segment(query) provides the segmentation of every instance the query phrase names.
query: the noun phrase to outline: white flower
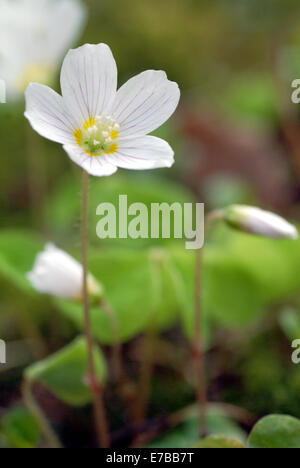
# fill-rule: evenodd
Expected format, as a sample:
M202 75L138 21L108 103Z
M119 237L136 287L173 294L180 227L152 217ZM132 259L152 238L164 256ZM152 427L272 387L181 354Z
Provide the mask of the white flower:
M179 102L180 92L177 84L168 80L165 72L148 70L132 78L117 91L117 67L110 49L106 44L91 45L87 44L77 49L69 51L62 66L61 77L62 97L46 86L34 83L30 84L26 91L26 116L35 130L48 139L61 143L71 159L91 174L97 176L105 176L113 174L119 167L129 169L151 169L161 167L170 167L174 161L174 153L166 141L153 136L146 136L165 122L174 112Z
M86 10L80 0L0 0L0 76L5 82L9 97L16 98L23 94L29 82L36 81L46 84L51 84L55 76L57 67L68 49L77 39L85 22Z
M261 236L277 239L298 239L298 231L294 226L281 217L271 212L265 211L256 207L241 205L233 205L225 209L224 218L227 223L236 228L243 231Z
M26 275L33 287L40 292L60 297L76 300L81 300L82 296L83 274L83 266L68 254L51 244L47 244L44 251L38 254L32 271ZM90 273L88 276L88 291L91 296L100 297L102 292L101 287Z

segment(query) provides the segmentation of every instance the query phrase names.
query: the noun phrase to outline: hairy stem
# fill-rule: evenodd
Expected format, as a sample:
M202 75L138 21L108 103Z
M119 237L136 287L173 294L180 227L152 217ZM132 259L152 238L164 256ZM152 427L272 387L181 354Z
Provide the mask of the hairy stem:
M115 379L120 381L122 376L123 369L122 360L122 350L120 336L120 331L119 326L118 319L114 310L106 299L102 299L99 306L103 309L109 320L111 328L113 339L113 359L114 375Z
M199 417L199 430L200 436L205 437L207 433L207 419L206 415L207 399L207 389L205 365L205 352L202 325L203 320L202 313L202 249L196 249L195 272L195 293L194 316L194 337L192 353L193 357L196 383L196 397L198 405ZM210 213L205 220L205 232L207 232L208 228L215 220L222 219L224 212L221 210Z
M82 206L81 238L83 273L83 304L84 314L85 332L87 343L89 370L89 382L92 393L93 399L94 414L97 432L99 443L102 448L109 448L109 440L108 427L105 410L103 395L103 391L101 383L97 377L95 366L94 351L94 342L91 329L91 323L89 307L88 287L87 283L88 271L88 257L87 253L88 249L88 173L83 170L83 183Z
M24 402L28 409L36 419L40 426L51 448L63 448L63 447L57 436L51 426L46 416L36 401L33 393L32 382L28 379L24 379L22 385L22 393Z
M199 432L202 437L205 437L207 432L206 411L207 400L206 395L207 391L206 384L205 366L204 359L204 343L202 329L202 319L201 296L201 279L202 257L202 249L198 249L196 252L195 281L195 332L193 346L193 355L196 383L196 398L198 403L199 417Z

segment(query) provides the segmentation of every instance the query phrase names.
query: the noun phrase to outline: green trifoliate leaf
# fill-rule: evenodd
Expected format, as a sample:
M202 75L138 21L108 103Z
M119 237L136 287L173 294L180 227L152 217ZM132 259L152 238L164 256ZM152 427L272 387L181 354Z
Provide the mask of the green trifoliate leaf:
M249 437L249 448L300 448L300 420L287 415L269 415L260 420L254 427Z
M51 356L27 368L25 372L25 377L33 381L39 381L52 391L58 398L70 405L79 406L87 404L91 401L91 393L88 382L88 358L86 341L84 337L77 337L73 342ZM95 359L95 363L97 375L101 383L104 384L106 379L106 365L105 360L99 348L96 345L94 351Z

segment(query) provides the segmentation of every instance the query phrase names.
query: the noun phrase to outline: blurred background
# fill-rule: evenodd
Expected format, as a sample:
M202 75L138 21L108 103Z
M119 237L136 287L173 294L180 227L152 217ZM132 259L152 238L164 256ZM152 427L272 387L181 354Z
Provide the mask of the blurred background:
M105 396L114 447L125 447L132 444L165 447L192 446L197 440L197 424L195 418L193 373L189 357L193 326L194 254L179 240L130 240L100 241L96 236L96 206L103 201L116 202L119 194L127 194L130 202L205 202L207 212L235 202L256 205L275 211L297 223L300 219L300 131L299 106L291 103L292 81L300 77L300 5L298 0L124 0L120 2L85 0L86 13L77 24L73 39L53 60L51 69L29 68L24 59L36 45L24 41L30 34L31 22L10 26L18 17L18 2L10 0L17 14L5 17L0 6L2 45L8 30L13 31L14 41L10 41L9 59L23 64L16 72L23 87L31 80L46 82L59 91L60 62L69 47L87 43L105 42L111 47L119 68L119 84L145 69L164 69L171 80L178 82L182 92L182 99L176 115L155 134L167 140L175 150L176 164L170 169L139 173L120 170L113 177L90 180L90 269L103 284L118 317L123 345L123 361L130 383L125 402L108 370ZM43 139L32 130L24 117L24 100L20 84L18 91L8 89L7 104L0 104L1 169L0 174L0 338L7 342L7 365L0 365L0 438L2 446L35 447L43 444L39 427L23 407L20 386L24 370L42 360L44 367L37 373L36 396L66 446L90 447L95 444L89 399L69 354L64 362L44 360L77 339L82 331L81 307L75 304L42 296L32 289L25 276L45 242L50 240L79 259L80 187L80 170L71 163L61 146ZM300 367L291 362L291 342L300 337L300 241L273 241L235 232L218 224L210 232L205 244L202 291L206 341L210 432L231 434L243 441L259 417L272 413L285 413L300 418ZM109 370L113 362L113 330L107 317L101 310L93 308L93 329ZM141 370L148 367L151 382L143 394L144 404L138 419L131 418L130 399L139 385ZM0 48L0 78L7 79L8 62ZM60 41L61 26L51 38L53 44ZM62 24L69 22L66 14Z

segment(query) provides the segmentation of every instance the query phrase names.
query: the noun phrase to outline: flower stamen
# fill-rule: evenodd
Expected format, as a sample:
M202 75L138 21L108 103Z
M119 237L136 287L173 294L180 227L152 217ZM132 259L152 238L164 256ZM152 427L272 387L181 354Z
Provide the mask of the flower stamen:
M97 116L89 118L83 125L82 128L77 129L74 133L74 135L76 142L85 152L91 156L99 156L103 154L112 154L116 152L118 148L116 141L119 135L119 126L115 120L110 116Z

